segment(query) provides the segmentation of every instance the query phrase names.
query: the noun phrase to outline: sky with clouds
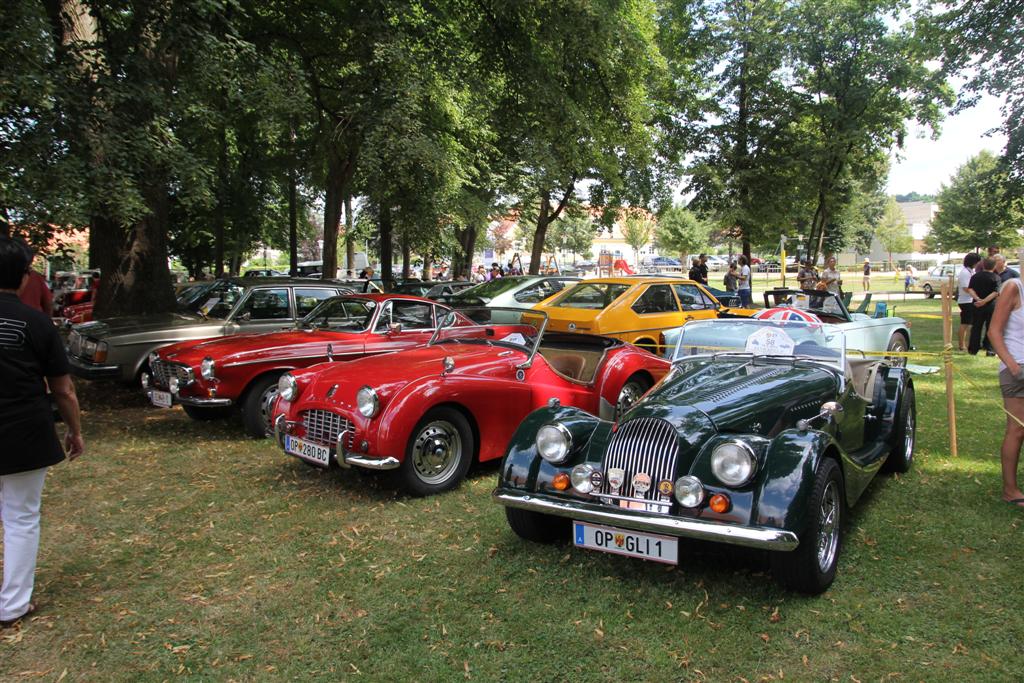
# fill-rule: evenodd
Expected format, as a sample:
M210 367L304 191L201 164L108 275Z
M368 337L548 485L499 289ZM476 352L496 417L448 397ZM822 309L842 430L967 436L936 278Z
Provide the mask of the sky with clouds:
M930 139L928 130L913 126L902 150L891 155L892 160L888 188L890 194L905 194L915 191L922 194L935 194L942 184L949 184L950 179L960 166L982 150L987 149L998 155L1002 152L1007 138L1001 134L985 135L988 131L1000 125L1003 120L1000 111L1001 99L985 96L972 108L947 118L943 123L940 137L936 140Z

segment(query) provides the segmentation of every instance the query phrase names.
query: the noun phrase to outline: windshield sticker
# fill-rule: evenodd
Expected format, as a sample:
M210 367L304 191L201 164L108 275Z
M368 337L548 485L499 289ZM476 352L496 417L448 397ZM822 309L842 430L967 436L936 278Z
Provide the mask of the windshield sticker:
M208 314L210 310L211 310L222 300L218 297L211 297L201 306L200 310L203 315Z
M519 333L511 333L498 341L506 342L523 346L527 346L527 341L523 335Z
M746 340L745 351L756 355L775 355L792 356L795 348L795 342L784 330L773 327L765 327L750 335Z

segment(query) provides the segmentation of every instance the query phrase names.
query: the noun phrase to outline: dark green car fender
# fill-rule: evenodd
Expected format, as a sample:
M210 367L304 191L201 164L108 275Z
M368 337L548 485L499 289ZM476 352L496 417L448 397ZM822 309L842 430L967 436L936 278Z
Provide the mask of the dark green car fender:
M818 464L830 447L834 447L838 456L839 450L829 433L816 430L803 431L792 429L780 433L773 441L768 451L764 466L758 477L761 486L757 492L754 524L800 532L805 528L808 514L807 505L813 485Z
M500 467L499 480L501 486L533 491L544 490L558 472L567 471L575 464L583 461L590 450L589 445L596 431L609 432L611 424L577 408L565 406L550 406L535 410L524 419L514 433ZM553 465L539 457L535 443L535 437L542 426L550 423L558 423L567 428L572 436L570 455L566 462L560 465Z

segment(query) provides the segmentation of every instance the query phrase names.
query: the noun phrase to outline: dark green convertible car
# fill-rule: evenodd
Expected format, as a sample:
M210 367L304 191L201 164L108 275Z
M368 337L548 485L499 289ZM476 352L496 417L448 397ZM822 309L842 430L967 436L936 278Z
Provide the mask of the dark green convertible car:
M501 466L495 500L506 507L507 522L518 536L537 542L573 541L576 546L671 564L679 563L679 538L693 538L771 550L772 575L785 587L812 595L825 591L835 578L846 513L880 470L908 471L913 457L916 413L913 385L909 373L880 360L847 356L842 329L802 315L802 320L727 319L691 322L684 327L669 374L614 424L552 400L548 406L530 414L514 435Z

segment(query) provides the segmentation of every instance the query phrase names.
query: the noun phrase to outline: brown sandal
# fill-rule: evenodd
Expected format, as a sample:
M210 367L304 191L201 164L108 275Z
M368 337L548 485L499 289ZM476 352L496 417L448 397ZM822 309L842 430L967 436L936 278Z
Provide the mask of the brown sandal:
M33 614L37 609L36 605L30 602L27 609L21 616L8 620L0 620L0 628L7 628L12 626Z

